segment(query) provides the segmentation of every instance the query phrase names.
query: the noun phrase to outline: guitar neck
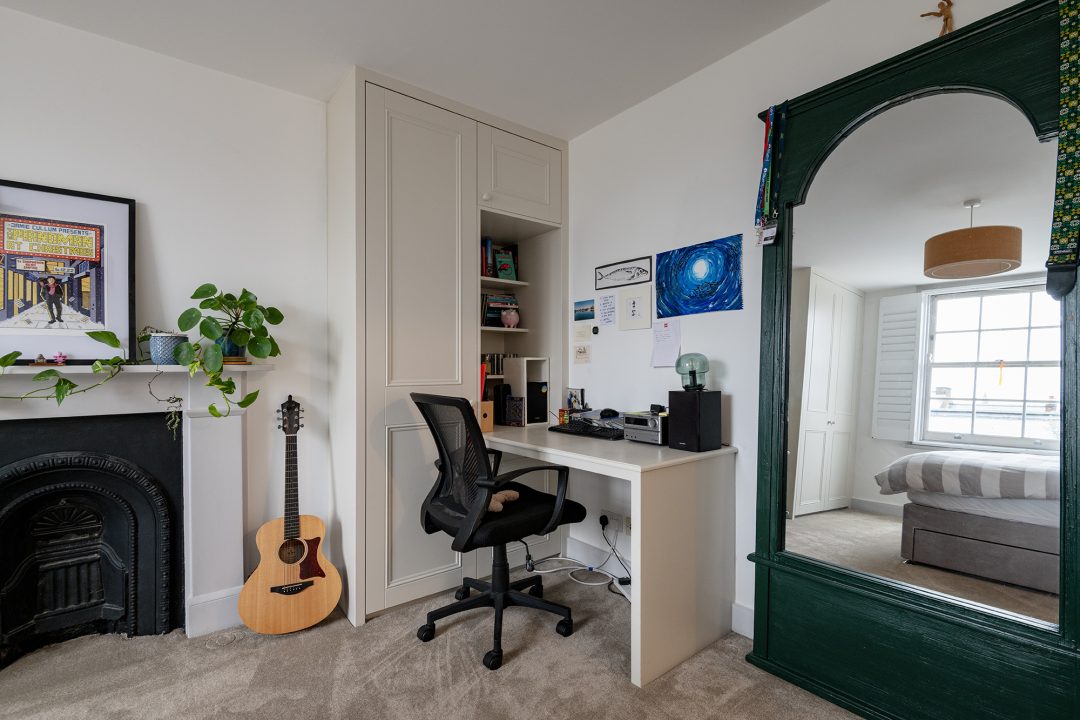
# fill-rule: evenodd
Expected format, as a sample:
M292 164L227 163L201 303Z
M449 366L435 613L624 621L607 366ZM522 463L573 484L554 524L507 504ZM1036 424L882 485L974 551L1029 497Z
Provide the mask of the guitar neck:
M284 535L285 539L298 538L300 534L298 493L297 444L296 435L286 435L285 456L285 492L284 515Z

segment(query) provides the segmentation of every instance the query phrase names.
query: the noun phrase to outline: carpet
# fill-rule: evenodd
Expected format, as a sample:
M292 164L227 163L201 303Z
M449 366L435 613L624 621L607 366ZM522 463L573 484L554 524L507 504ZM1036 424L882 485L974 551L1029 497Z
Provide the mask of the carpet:
M1023 615L1058 623L1058 596L928 566L906 563L900 554L902 519L895 517L845 509L800 516L786 523L786 549L816 559L876 575L897 580Z
M611 720L720 719L821 720L854 716L745 662L751 642L732 633L641 690L629 683L629 602L601 587L588 587L547 575L544 596L574 608L575 633L567 639L555 634L556 616L520 608L508 609L504 621L504 665L492 673L480 663L491 642L492 613L479 609L438 623L437 637L425 645L414 636L426 611L452 601L451 592L392 610L355 629L339 612L315 628L288 636L260 636L240 627L189 640L181 631L151 637L87 636L37 650L0 672L0 718L76 720L186 718L325 718L357 720L460 720L525 718Z

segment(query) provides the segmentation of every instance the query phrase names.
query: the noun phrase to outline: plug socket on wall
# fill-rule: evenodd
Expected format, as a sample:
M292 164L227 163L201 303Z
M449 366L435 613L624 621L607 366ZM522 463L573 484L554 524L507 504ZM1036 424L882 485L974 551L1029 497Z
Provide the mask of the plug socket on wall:
M618 511L602 509L600 514L608 518L608 524L606 529L609 533L608 537L613 540L614 534L616 532L629 537L631 529L631 520L630 515Z

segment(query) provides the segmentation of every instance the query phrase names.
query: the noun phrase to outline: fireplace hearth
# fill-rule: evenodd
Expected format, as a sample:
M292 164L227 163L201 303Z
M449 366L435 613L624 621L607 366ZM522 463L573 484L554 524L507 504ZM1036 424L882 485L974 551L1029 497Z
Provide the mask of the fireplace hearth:
M25 420L0 422L0 582L0 668L41 645L91 633L158 634L183 625L182 443L166 429L163 414L147 414Z

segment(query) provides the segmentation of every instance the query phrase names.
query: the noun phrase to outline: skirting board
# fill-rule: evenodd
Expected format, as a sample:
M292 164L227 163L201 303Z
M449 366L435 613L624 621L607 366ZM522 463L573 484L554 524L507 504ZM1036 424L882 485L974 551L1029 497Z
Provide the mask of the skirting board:
M220 630L241 625L241 620L238 611L238 601L242 586L238 586L221 591L192 597L186 600L185 621L185 633L190 638L208 634Z
M864 499L853 498L850 505L851 509L874 514L891 516L899 518L903 517L903 505Z
M732 604L732 631L749 639L753 639L754 632L754 610L753 606L744 605L737 602Z

